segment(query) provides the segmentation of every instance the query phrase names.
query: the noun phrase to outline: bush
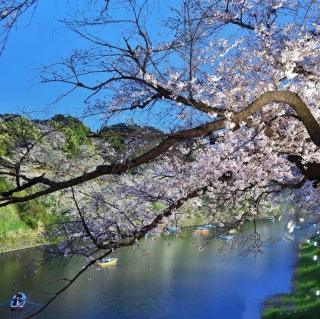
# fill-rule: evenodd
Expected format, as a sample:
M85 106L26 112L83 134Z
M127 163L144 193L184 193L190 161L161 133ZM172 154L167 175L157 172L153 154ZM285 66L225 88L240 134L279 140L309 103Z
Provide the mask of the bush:
M87 145L92 146L91 141L86 137L90 131L82 122L75 118L71 116L64 116L60 114L53 117L50 121L54 127L60 131L65 135L66 139L66 143L62 146L62 150L70 157L79 155L80 151L80 145Z
M7 114L0 116L0 156L5 156L9 154L13 150L17 147L24 147L39 138L41 134L40 130L35 127L31 121L24 117L19 115L12 115Z

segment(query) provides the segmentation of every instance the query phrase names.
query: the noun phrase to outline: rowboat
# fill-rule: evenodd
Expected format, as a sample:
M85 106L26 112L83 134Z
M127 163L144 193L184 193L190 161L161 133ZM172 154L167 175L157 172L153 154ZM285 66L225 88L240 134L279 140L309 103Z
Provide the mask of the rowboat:
M179 229L181 228L172 226L168 226L164 228L165 233L169 234L173 234L178 232L181 230Z
M233 239L235 237L232 235L223 235L219 237L222 239L228 241Z
M199 227L198 227L192 232L196 235L209 235L210 231L207 227L201 226Z
M106 268L110 266L114 266L117 265L118 258L105 258L101 260L102 261L97 262L97 265L102 268Z
M216 226L211 224L207 224L203 226L204 228L211 229L215 228Z
M21 297L19 298L15 295L12 297L10 305L10 309L13 311L18 311L23 310L27 301L27 298L25 294L24 293L20 293Z

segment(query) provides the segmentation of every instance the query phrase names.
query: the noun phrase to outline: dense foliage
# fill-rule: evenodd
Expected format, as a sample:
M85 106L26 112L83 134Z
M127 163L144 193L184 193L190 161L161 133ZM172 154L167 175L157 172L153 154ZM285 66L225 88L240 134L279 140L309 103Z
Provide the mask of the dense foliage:
M66 139L63 145L63 150L70 156L74 156L79 155L81 145L92 145L87 137L88 133L90 132L89 128L84 125L80 120L71 116L56 115L48 122L55 128L63 133Z
M0 156L5 156L13 150L18 147L22 147L24 148L31 143L35 143L40 136L40 131L32 124L30 120L22 116L11 114L6 114L0 116Z
M3 166L7 169L15 168L15 161L20 162L24 166L24 171L34 174L41 172L49 175L55 173L58 168L62 170L64 162L66 171L70 169L69 162L72 158L76 163L86 151L88 157L94 159L100 152L104 156L114 156L126 150L131 133L139 134L145 131L149 132L150 128L120 124L109 127L104 127L100 132L102 136L91 138L92 132L79 120L70 116L57 115L48 120L30 120L22 116L6 114L0 116L0 137L2 141L1 146L1 159ZM3 229L8 230L2 232L2 237L7 232L13 229L25 228L26 226L37 229L38 225L54 224L57 219L64 220L65 209L69 209L63 205L56 212L57 198L52 196L45 198L13 205L13 213L5 215L8 223L3 223ZM3 193L13 188L15 182L13 178L4 174L0 179L0 192ZM28 189L17 192L20 196L28 196ZM130 134L126 135L112 136L114 132ZM6 228L5 224L11 224L10 228ZM14 224L12 220L9 215L14 216ZM11 210L5 207L0 210ZM110 136L103 135L111 132ZM161 131L154 130L152 131L158 133ZM54 153L56 158L52 157Z

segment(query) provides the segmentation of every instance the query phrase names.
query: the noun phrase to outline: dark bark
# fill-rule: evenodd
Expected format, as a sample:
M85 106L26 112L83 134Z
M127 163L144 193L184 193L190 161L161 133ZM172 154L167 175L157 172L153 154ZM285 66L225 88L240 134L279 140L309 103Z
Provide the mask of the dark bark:
M91 172L82 175L62 182L55 182L41 176L30 180L29 183L33 185L42 184L49 186L48 188L29 195L18 197L1 194L0 200L1 202L0 207L15 203L24 202L28 201L74 186L78 185L105 175L120 174L127 172L131 169L153 161L166 152L174 145L181 141L202 137L209 133L225 128L226 123L226 119L218 119L218 120L172 134L158 145L145 153L135 158L127 160L119 164L101 165ZM233 114L232 120L236 125L236 129L242 121L246 121L250 116L261 110L263 106L272 103L281 103L289 105L297 114L308 132L311 139L315 145L320 146L320 126L306 105L296 93L288 91L270 91L263 94L241 111ZM11 194L18 190L10 190ZM24 187L25 190L31 187Z

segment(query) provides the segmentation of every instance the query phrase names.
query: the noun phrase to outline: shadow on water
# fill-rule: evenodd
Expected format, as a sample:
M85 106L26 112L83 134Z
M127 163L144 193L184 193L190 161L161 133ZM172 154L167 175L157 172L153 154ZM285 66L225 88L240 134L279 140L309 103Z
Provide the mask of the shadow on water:
M0 318L13 319L22 319L31 314L41 307L43 304L36 302L31 301L27 301L26 305L24 309L19 311L11 311L10 306L11 300L8 300L8 301L0 303Z

